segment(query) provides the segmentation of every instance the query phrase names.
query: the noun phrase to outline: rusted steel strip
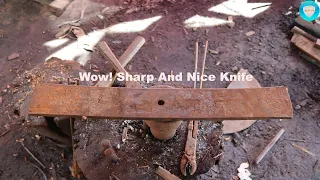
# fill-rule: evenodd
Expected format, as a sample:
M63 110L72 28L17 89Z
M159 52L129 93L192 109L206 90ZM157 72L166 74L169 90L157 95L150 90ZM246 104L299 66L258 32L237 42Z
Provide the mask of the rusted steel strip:
M292 107L287 88L283 87L248 89L160 89L156 88L144 89L116 88L112 88L81 86L71 86L51 84L42 84L35 87L28 109L29 115L52 116L85 116L95 118L130 119L140 119L163 120L167 119L186 120L217 120L226 119L230 120L245 119L288 118L292 118Z

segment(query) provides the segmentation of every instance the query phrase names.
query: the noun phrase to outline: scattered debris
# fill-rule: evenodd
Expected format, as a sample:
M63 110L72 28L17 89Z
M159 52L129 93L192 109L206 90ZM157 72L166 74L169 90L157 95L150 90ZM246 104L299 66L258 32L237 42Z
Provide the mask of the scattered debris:
M127 136L128 131L128 127L124 127L122 135L122 142L125 143L125 142L128 138L128 134Z
M21 56L17 53L14 53L9 56L7 58L9 61L20 57Z
M121 44L123 42L119 40L116 40L111 42L114 44Z
M287 16L293 13L291 12L293 11L289 11L287 12L283 15Z
M5 135L10 131L11 131L11 127L8 125L3 126L5 127L6 131L1 134L0 133L0 137L1 137Z
M42 168L40 168L34 164L30 162L27 163L29 163L36 168L42 173L44 180L47 180L47 178L45 174L41 169Z
M117 144L116 147L117 150L120 150L121 146L120 144Z
M297 145L293 143L292 142L292 146L293 146L306 153L315 157L316 157L316 155L305 148L301 146Z
M256 165L257 163L258 165L265 156L271 149L283 134L286 131L283 129L281 129L271 141L260 154L256 159L255 161Z
M51 167L50 167L52 175L52 180L58 180L57 177L57 175L55 165L54 163L51 163Z
M156 24L152 30L151 31L151 32L155 30L158 26L158 24Z
M249 37L255 34L255 31L250 31L245 34L248 38Z
M318 159L313 167L313 171L316 173L319 173L320 171L320 162Z
M228 16L228 24L227 25L231 28L233 28L235 26L235 22L233 20L233 16Z
M157 174L165 180L181 180L180 178L172 174L168 171L160 166L156 169L156 174Z
M151 36L151 40L153 44L155 41L155 40L154 36Z
M36 133L35 137L38 142L41 138L41 136L37 134Z
M315 144L320 144L320 142L312 141L301 140L295 139L288 139L284 138L283 140L293 141L298 142L308 143ZM320 124L319 125L320 127Z
M103 15L99 14L97 16L102 22L105 18Z
M40 164L42 168L46 169L46 168L41 161L37 159L34 155L35 154L32 154L30 150L26 147L24 143L24 139L22 138L23 139L16 140L16 142L20 142L22 146L29 154L30 155L32 155L30 156Z
M306 99L302 101L299 105L302 107L306 106L306 104L307 106L309 101L310 100Z
M63 25L59 28L61 29L55 36L55 38L60 39L65 37L68 36L72 29L70 28L73 27L69 24L64 24L66 25Z
M219 54L219 51L215 50L209 50L209 53L217 55Z
M233 72L238 71L238 67L237 66L233 66L235 67L232 67L232 70Z
M240 179L241 180L252 180L250 177L251 173L250 172L247 168L249 168L249 164L247 161L246 163L242 163L238 169L236 170L238 170L238 174L237 174Z
M297 110L301 109L301 106L300 105L296 105L295 108Z
M121 179L116 176L117 175L112 174L110 175L117 180L119 180Z
M26 58L19 68L16 73L19 73L25 63L26 63L27 60ZM27 59L29 60L31 60L31 58Z
M219 66L221 63L221 61L218 61L216 64L216 66Z

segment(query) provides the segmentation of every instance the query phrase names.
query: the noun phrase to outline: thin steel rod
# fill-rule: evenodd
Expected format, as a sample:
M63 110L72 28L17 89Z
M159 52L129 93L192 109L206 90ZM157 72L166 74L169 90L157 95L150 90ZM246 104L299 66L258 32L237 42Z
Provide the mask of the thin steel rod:
M198 53L199 55L198 50L198 40L195 44L195 66L194 70L195 76L197 74L198 70ZM194 89L196 89L197 85L197 78L194 82Z
M202 89L202 83L203 85L202 77L204 73L205 67L206 58L208 46L208 41L206 41L204 52L202 62L202 68L200 78L201 76L200 81L200 87L198 88Z

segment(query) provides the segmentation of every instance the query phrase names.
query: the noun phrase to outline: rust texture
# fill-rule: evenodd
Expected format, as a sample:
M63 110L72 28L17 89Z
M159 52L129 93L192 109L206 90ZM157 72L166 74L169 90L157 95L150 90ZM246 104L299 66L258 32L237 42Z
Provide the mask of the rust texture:
M292 107L287 88L283 87L243 89L167 89L158 88L142 89L118 88L91 87L89 86L73 86L50 84L39 84L35 88L31 98L28 110L29 115L46 116L65 116L65 115L78 117L85 116L93 118L97 118L157 120L173 119L176 120L219 120L254 119L281 118L283 119L292 117Z

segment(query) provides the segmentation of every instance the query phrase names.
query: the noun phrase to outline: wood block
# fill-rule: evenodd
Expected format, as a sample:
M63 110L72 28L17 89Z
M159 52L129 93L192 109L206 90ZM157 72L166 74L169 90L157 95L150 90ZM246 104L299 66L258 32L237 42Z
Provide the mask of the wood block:
M292 43L296 46L302 51L311 57L318 63L320 63L320 49L315 48L314 45L315 43L311 41L305 37L301 35L295 33L291 40Z

